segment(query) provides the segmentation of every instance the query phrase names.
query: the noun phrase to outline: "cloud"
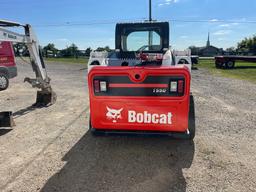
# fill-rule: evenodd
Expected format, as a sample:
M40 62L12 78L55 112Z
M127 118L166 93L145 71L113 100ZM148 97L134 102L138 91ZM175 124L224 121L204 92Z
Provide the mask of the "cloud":
M231 33L233 31L231 30L221 30L214 32L213 35L218 36L227 35Z
M164 0L164 1L158 4L158 6L161 6L159 7L163 6L167 6L171 4L172 3L177 3L181 0Z
M239 23L231 23L227 24L222 24L218 26L220 27L226 27L226 28L239 25Z
M228 24L223 24L219 25L219 27L230 27L232 25Z
M220 20L216 19L213 19L209 20L209 22L218 22Z

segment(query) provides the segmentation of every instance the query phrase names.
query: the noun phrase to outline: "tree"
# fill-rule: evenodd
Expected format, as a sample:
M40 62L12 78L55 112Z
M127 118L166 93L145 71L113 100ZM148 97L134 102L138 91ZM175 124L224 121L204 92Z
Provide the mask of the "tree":
M238 52L249 54L251 54L256 55L256 35L255 35L252 37L243 39L242 41L238 43L237 48Z
M68 46L68 52L70 53L70 57L71 56L78 58L78 48L73 42L69 48Z
M79 50L78 52L78 48L73 42L71 45L66 47L67 48L60 51L60 52L62 56L67 57L73 57L78 58Z
M104 46L106 47L99 47L95 50L98 51L105 51L110 52L111 50L109 46Z
M56 49L54 44L52 43L50 43L44 47L43 48L43 55L46 57L52 56L56 56L58 51L58 49Z
M189 49L191 50L191 54L194 55L199 55L199 48L195 46L190 46Z
M227 48L225 51L230 55L235 55L236 53L236 48L234 47L229 47L231 48Z
M105 48L104 49L108 52L112 51L111 50L109 46L105 46Z
M90 56L90 54L92 51L92 49L90 47L86 49L85 52L85 56Z

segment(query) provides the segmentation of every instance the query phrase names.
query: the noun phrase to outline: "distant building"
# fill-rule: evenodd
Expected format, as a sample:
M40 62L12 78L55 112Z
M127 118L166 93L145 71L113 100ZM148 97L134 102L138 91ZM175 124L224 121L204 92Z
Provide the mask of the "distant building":
M203 57L212 57L218 55L222 55L224 51L223 50L222 48L218 48L214 46L211 45L210 40L210 33L208 33L208 37L207 41L206 46L202 47L194 47L192 51L193 56L194 55L197 55Z

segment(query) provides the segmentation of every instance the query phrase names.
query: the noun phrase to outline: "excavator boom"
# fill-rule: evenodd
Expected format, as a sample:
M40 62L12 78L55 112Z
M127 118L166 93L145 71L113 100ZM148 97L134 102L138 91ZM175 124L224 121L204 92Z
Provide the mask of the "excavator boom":
M29 83L34 87L40 89L37 93L37 99L35 105L36 106L46 106L54 104L56 100L56 95L54 91L52 89L49 76L47 74L46 68L41 52L38 39L37 38L31 26L32 25L26 24L25 25L18 23L9 21L1 20L0 21L0 41L7 41L17 43L23 43L27 45L30 56L31 65L36 77L34 78L30 78L26 77L23 81ZM24 28L24 34L21 34L8 30L12 27L20 27ZM7 29L4 28L9 28Z

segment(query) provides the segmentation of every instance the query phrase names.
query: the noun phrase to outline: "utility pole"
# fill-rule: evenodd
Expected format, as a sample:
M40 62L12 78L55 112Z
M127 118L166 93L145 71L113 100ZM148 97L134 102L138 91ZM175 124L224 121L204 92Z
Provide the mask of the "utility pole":
M149 31L149 37L148 41L149 51L151 49L153 42L153 32L151 31ZM152 22L152 0L149 0L149 22Z
M152 0L149 0L149 20L151 23L152 19Z

